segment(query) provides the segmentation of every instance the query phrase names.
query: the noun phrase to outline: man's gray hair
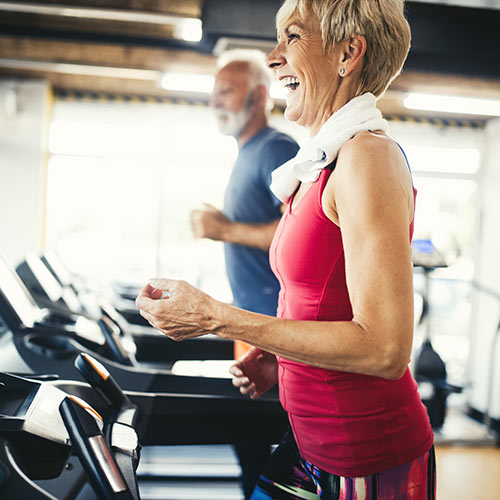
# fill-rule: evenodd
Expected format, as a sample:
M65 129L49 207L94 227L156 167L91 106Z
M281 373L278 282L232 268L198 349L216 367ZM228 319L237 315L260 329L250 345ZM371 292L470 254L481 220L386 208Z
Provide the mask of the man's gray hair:
M272 78L271 70L267 66L265 62L266 57L264 53L259 50L253 49L234 49L222 53L219 57L217 65L219 70L233 62L243 62L248 64L250 75L250 89L254 90L257 86L262 85L269 91Z

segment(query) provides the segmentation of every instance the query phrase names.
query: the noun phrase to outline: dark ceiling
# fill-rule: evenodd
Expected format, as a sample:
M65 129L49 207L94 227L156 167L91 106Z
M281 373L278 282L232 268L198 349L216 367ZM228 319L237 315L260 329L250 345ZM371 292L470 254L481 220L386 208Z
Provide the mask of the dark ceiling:
M159 76L166 71L213 73L215 66L215 52L230 47L254 47L269 51L275 40L274 15L282 0L46 0L30 1L0 1L0 77L45 77L58 89L132 94L148 96L165 96L167 92L158 85ZM402 112L400 101L403 93L416 91L500 98L500 9L490 7L492 0L444 0L438 3L423 1L406 1L407 14L412 30L412 47L402 75L395 80L380 104L391 112ZM204 37L198 42L187 42L178 35L181 24L188 19L202 20ZM478 7L450 5L454 3L470 5L474 2Z

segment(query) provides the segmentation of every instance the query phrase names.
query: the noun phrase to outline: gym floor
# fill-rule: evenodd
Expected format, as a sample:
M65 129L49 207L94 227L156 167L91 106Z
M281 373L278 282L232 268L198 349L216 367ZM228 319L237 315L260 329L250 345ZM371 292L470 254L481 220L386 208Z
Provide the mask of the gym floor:
M437 500L498 500L500 489L500 448L489 446L437 445L436 450L438 475ZM212 463L212 471L206 462L205 476L192 480L182 476L192 467L193 463L177 464L174 468L179 467L183 471L177 470L174 478L161 477L163 473L174 465L165 457L156 464L158 468L156 471L149 470L155 477L144 477L139 481L143 500L243 500L238 486L236 464L229 448L219 448L207 450L207 458ZM217 481L206 476L216 476L222 473L223 477ZM198 461L203 462L203 457L196 453ZM223 470L213 470L215 468Z
M437 500L500 500L500 449L487 434L484 426L467 417L457 409L452 408L448 411L443 431L435 434L438 482L437 483Z
M439 445L436 448L438 482L437 493L437 500L498 500L500 496L500 448L491 446L440 445Z

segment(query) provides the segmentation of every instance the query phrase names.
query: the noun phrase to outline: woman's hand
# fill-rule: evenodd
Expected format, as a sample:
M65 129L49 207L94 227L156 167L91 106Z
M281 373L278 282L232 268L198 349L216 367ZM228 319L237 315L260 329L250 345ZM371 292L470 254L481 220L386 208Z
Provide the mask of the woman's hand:
M136 304L141 314L152 326L176 341L180 341L189 338L201 336L210 333L216 333L217 323L209 316L209 311L213 311L216 301L200 290L184 281L165 279L152 279L141 291L136 300Z
M272 354L255 347L253 347L230 367L229 371L233 376L233 385L238 388L243 395L249 395L251 399L257 399L264 393L276 384L278 380L278 366L276 356Z

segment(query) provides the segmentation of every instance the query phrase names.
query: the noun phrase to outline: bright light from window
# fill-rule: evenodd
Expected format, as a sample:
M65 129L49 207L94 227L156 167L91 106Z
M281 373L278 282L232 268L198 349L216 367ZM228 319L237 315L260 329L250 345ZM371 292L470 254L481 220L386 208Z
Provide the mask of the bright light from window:
M285 98L288 93L288 91L278 82L274 82L271 84L270 91L270 97L274 99L285 99Z
M163 76L161 84L163 88L167 90L206 93L210 93L213 91L214 83L214 77L209 75L181 73L167 73Z
M411 169L416 172L431 172L461 174L472 174L476 173L479 167L480 157L480 152L474 148L451 148L420 146L406 146L404 149L407 155Z
M492 116L500 116L500 100L484 99L429 94L411 93L404 99L404 107L411 109L416 109L452 113L457 113Z
M156 154L161 154L162 150L161 124L149 120L145 120L139 123L111 123L92 121L77 121L55 120L51 124L49 140L49 151L53 154L61 154L102 157L149 156Z
M199 42L202 38L202 24L201 20L197 19L185 19L182 23L178 29L178 36L186 41Z

